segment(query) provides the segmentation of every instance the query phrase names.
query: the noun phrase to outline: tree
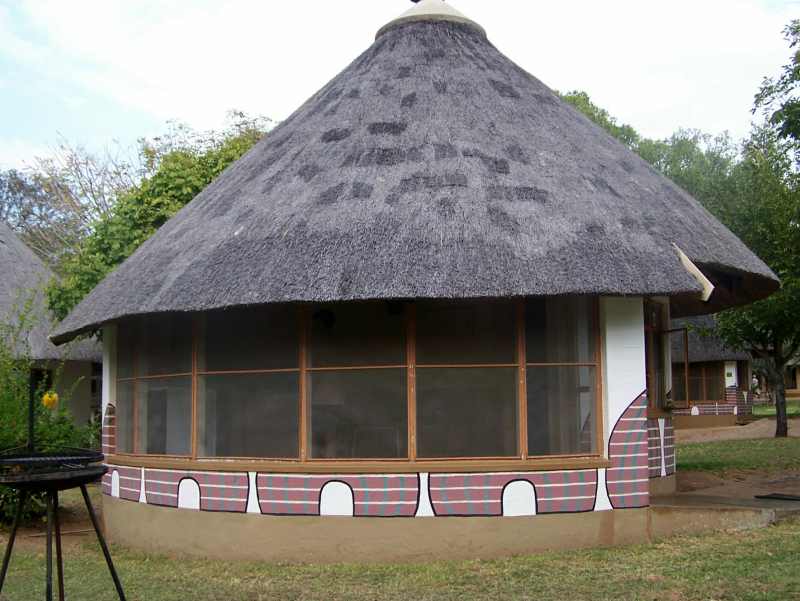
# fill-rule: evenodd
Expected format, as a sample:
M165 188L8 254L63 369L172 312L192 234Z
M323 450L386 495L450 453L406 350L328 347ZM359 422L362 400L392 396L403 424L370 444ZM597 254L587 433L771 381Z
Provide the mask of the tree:
M719 333L730 346L747 350L756 358L762 359L775 402L777 419L776 437L788 436L784 375L787 366L800 352L800 268L796 261L800 244L800 197L796 172L793 167L791 143L783 140L779 128L768 124L756 129L744 147L743 156L734 173L738 193L725 208L724 221L743 241L771 267L781 280L781 289L768 298L746 307L723 312L718 319Z
M47 291L48 305L57 318L61 319L112 270L127 258L162 225L201 191L229 165L241 156L265 134L266 122L263 118L251 119L240 113L233 113L234 123L223 132L197 133L180 124L172 124L172 128L165 136L140 142L140 158L142 179L130 188L119 191L109 211L98 218L91 226L91 231L81 242L75 251L65 256L59 267L60 279L50 285Z
M776 128L781 138L794 140L795 144L800 138L800 76L800 19L796 19L788 24L784 30L785 38L793 52L789 62L783 66L780 75L774 78L766 77L763 81L761 87L755 97L754 113L760 109L770 124Z

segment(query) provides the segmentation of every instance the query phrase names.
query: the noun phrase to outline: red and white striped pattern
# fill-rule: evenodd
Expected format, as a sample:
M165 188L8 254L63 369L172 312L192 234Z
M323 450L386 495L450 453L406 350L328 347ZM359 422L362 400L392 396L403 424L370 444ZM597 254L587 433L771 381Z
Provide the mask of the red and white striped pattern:
M662 449L660 429L658 419L647 419L648 437L648 455L649 478L659 478L662 474Z
M224 472L184 471L153 469L146 468L145 473L145 495L147 503L171 507L178 507L178 494L181 481L185 479L190 479L196 482L200 490L200 509L204 511L239 512L245 512L247 508L247 502L249 491L249 481L247 472Z
M523 473L453 474L430 474L429 479L429 487L430 499L436 516L499 516L503 514L502 500L505 487L513 481L526 481L533 485L536 498L536 514L553 513L584 512L593 510L597 491L597 470L572 470L566 471Z
M647 402L646 393L643 393L632 402L619 419L613 430L609 444L609 458L612 465L606 470L606 485L609 498L613 508L634 508L649 506L649 457L647 419Z
M673 423L671 418L665 418L664 422L664 444L663 446L664 460L666 475L669 476L675 473L676 468L675 436Z
M322 490L329 482L342 482L351 489L353 496L353 516L358 517L413 517L416 512L419 496L419 478L417 474L383 475L315 475L285 474L260 474L256 478L259 503L261 513L275 515L319 515Z
M108 470L102 479L102 492L107 495L112 495L112 481L114 472L118 472L119 482L119 498L134 501L139 501L141 490L141 468L135 467L131 467L108 465Z
M107 456L115 454L116 450L116 430L115 409L114 405L108 404L105 413L103 420L101 432L101 446L103 454Z

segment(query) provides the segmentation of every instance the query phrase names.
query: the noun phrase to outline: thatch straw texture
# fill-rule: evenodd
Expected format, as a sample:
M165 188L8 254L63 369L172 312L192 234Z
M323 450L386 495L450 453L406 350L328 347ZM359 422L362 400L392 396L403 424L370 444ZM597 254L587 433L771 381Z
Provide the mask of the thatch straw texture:
M199 195L91 293L58 328L54 339L61 341L103 323L131 314L204 310L229 306L284 302L396 298L465 298L576 294L646 295L695 295L701 288L679 263L673 242L699 265L747 276L749 297L766 296L778 283L768 268L692 198L557 97L548 87L515 65L471 25L444 21L413 21L386 28L371 47ZM743 302L743 298L731 297L726 303Z
M27 348L13 349L18 353L29 353L31 358L38 360L48 360L55 359L89 361L101 361L102 353L96 342L80 341L64 349L58 349L47 339L55 324L45 307L43 290L54 275L35 254L12 231L4 222L0 221L0 324L8 324L13 327L23 317L29 324Z

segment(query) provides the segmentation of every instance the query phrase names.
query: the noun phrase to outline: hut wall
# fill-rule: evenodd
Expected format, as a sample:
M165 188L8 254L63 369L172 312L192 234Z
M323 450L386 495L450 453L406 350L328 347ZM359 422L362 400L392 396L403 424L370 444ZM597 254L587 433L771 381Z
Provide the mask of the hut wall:
M110 327L104 332L106 384L104 388L104 449L109 458L110 469L104 480L104 492L112 497L159 506L192 509L209 512L248 513L279 516L428 517L510 516L570 513L641 508L649 505L650 478L665 478L674 471L673 440L669 418L648 422L645 383L645 351L642 298L603 298L599 305L601 344L603 351L603 440L601 448L608 461L605 465L535 471L488 469L477 462L471 470L462 465L450 472L444 462L440 472L410 470L398 473L341 473L341 466L321 474L318 466L308 473L243 468L241 462L227 470L223 460L204 470L202 461L187 462L184 469L157 458L137 457L133 460L117 453L118 437L115 428L115 346L118 334ZM182 507L186 481L196 482L199 498Z

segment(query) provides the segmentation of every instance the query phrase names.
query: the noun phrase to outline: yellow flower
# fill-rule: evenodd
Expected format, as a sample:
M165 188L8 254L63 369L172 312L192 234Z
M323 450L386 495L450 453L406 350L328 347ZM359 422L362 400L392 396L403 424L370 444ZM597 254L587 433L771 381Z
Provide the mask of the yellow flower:
M59 401L59 397L57 393L51 390L45 393L42 398L42 403L46 408L51 409L55 408Z

